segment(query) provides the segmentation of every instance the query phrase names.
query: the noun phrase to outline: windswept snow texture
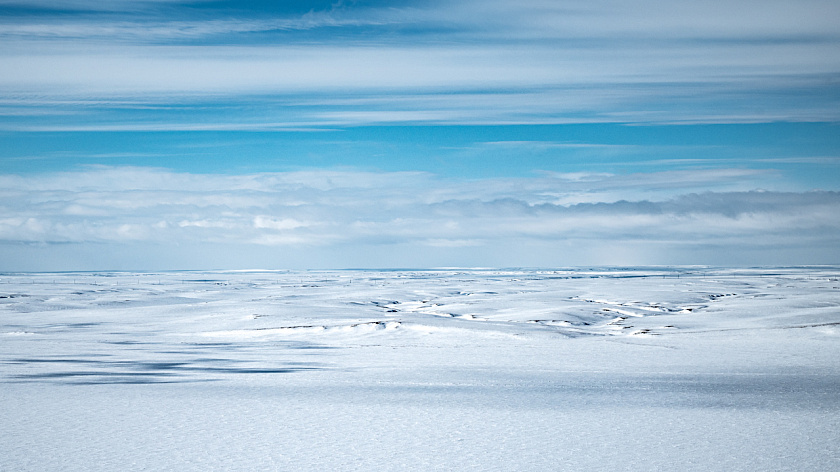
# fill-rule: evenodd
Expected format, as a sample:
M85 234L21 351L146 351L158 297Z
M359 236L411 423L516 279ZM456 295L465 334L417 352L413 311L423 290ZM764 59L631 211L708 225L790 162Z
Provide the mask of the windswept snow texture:
M499 470L840 470L840 267L735 270L688 268L583 269L548 271L502 270L5 274L0 279L0 470Z

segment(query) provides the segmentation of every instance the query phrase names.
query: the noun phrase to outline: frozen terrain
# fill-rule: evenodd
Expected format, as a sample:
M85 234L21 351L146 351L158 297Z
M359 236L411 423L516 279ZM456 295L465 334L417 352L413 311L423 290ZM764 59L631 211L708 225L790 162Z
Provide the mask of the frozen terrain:
M840 470L840 267L733 270L689 268L584 269L549 271L485 270L4 274L0 281L0 471L89 470Z

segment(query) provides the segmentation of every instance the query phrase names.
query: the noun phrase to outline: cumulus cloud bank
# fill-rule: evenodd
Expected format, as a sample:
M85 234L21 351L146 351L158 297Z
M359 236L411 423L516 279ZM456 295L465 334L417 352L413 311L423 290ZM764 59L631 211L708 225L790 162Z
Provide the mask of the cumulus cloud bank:
M532 178L454 181L419 172L370 173L349 171L315 171L228 176L179 173L158 169L100 168L30 177L0 176L0 190L3 196L0 240L4 249L50 245L71 252L83 247L130 248L137 244L168 248L160 254L200 245L220 245L246 253L275 254L278 265L284 260L281 254L296 253L295 262L309 266L364 266L364 261L351 256L377 246L389 259L370 259L371 265L418 265L425 251L433 264L466 265L474 260L489 260L506 265L562 265L609 262L602 249L612 258L658 262L720 263L730 255L761 249L763 256L814 251L808 262L819 263L836 256L840 241L840 192L732 191L689 193L693 185L701 189L711 180L721 183L722 170L710 171L703 177L694 172L623 176L596 173L586 179L578 175L545 175ZM633 184L639 178L673 183L655 199L639 198L651 191ZM629 198L592 200L604 187ZM517 248L507 255L496 253L502 248ZM733 187L744 174L733 172ZM719 254L717 259L702 260L710 254ZM156 251L147 251L152 261Z

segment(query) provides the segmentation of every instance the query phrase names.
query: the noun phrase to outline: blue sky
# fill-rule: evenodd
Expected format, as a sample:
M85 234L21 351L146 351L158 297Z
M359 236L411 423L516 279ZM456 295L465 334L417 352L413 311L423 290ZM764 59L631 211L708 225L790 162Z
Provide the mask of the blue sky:
M840 262L840 36L836 26L840 5L834 1L482 1L342 1L332 2L0 0L0 270L60 270L354 267L519 266L698 264L824 264Z

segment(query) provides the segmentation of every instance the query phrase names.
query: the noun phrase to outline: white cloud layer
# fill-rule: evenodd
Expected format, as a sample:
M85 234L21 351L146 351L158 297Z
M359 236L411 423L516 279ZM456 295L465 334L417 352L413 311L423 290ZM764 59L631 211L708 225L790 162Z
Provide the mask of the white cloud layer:
M0 0L5 16L0 16L0 132L11 137L8 158L43 163L73 152L91 158L120 139L100 132L308 131L374 125L479 124L840 122L840 29L840 2L829 0L586 1L582 0L338 2L311 9L291 1L230 6L233 2L155 0L99 2L88 0ZM702 156L700 170L621 175L595 172L545 173L529 178L454 180L423 172L382 173L324 170L246 175L183 173L147 168L106 167L63 173L0 176L0 268L156 267L273 266L532 265L651 263L723 263L838 262L838 194L831 192L789 193L777 173L747 168L818 163L830 169L837 161L831 141L804 154L780 154L768 143L766 154L729 158L734 152ZM592 149L610 157L614 171L623 152L637 157L658 144L653 141L634 146L552 138L500 136L476 142L468 152L519 155ZM30 132L81 132L96 150L39 151ZM689 163L679 155L655 152L647 163L634 159L627 168L667 169L668 159Z
M743 262L773 263L811 251L807 263L836 262L840 252L840 194L832 192L741 191L758 172L717 170L623 176L604 174L580 175L548 174L532 178L473 181L446 181L424 173L370 173L346 171L315 171L234 176L190 174L143 168L97 168L85 171L25 177L0 176L0 244L2 252L23 254L33 246L82 255L95 247L128 248L151 245L158 250L145 249L147 268L168 267L158 255L220 245L237 253L294 254L293 259L278 257L273 264L339 267L370 264L390 267L402 265L465 265L481 260L503 265L617 264L638 261L665 263L720 263L748 252L753 255ZM722 191L693 193L715 182ZM131 265L127 259L111 255L113 265ZM360 261L356 256L375 249L377 256ZM214 260L212 253L196 254L191 267L202 257Z
M117 2L114 9L126 8L126 15L49 15L0 19L0 93L15 101L7 113L20 113L19 107L42 107L66 114L67 100L107 107L130 101L138 104L194 103L216 99L228 102L247 95L297 96L298 106L285 106L271 116L229 118L226 122L187 121L146 123L136 119L68 123L63 121L16 124L15 130L152 129L176 125L183 129L269 129L278 127L405 123L705 122L832 121L840 119L836 77L840 70L840 37L834 19L840 16L840 3L820 0L755 2L751 0L679 2L649 0L629 3L609 0L596 2L531 0L523 2L490 1L438 2L367 8L338 4L327 10L248 17L168 18L166 14L135 14L130 2ZM139 3L146 9L156 2Z

